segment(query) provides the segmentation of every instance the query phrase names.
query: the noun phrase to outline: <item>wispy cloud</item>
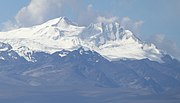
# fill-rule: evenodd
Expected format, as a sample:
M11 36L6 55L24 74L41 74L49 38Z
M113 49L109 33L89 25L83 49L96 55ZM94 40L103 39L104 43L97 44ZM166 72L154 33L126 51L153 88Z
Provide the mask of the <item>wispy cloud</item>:
M111 17L98 16L96 20L97 22L101 22L108 23L114 22L119 20L119 18L115 16Z
M158 47L159 48L166 51L166 52L174 57L179 59L180 61L180 49L175 42L174 42L169 39L163 34L159 34L152 36L150 41L157 45Z
M128 17L125 17L121 19L121 24L123 27L132 31L136 34L138 34L142 25L142 24L145 22L141 20L135 21L133 20Z

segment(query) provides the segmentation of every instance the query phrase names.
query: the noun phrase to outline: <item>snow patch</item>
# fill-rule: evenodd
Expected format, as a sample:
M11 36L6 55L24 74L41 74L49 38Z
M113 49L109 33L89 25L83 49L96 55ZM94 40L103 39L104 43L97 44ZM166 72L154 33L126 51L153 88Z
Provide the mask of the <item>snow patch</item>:
M5 58L4 57L0 57L1 60L5 60Z
M60 57L64 57L68 54L70 53L68 52L61 52L63 53L59 53L59 55Z

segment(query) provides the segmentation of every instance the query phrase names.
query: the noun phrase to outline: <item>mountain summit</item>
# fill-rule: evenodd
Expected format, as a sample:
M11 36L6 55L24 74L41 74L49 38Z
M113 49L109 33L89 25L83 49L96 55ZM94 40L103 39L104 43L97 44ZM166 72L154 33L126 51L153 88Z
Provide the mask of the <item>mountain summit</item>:
M154 44L150 44L144 43L137 38L132 32L121 27L120 23L114 21L106 23L101 22L93 23L86 27L84 26L79 26L70 21L68 18L64 17L60 17L55 19L46 22L40 25L35 26L27 28L22 28L6 32L0 32L0 42L8 43L12 46L13 50L17 51L19 54L23 56L22 52L18 52L20 51L17 49L24 47L29 48L28 50L34 51L35 52L40 51L52 54L53 53L57 51L66 50L67 50L71 51L76 50L81 47L87 48L90 50L96 51L97 52L104 57L111 61L114 61L122 59L136 59L138 60L147 58L153 61L164 62L160 59L163 55L161 51L157 49L155 45Z

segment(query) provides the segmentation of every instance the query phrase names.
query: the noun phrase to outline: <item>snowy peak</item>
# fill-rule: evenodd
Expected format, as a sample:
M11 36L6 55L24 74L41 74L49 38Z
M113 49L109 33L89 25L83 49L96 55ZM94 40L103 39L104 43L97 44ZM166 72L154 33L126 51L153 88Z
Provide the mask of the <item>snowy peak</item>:
M63 24L68 25L72 25L77 26L66 17L60 17L59 20L58 25L62 25Z
M124 30L123 33L121 40L122 39L127 39L131 38L135 40L135 41L139 41L141 40L137 38L132 32L128 30Z
M87 48L96 52L111 61L123 59L143 59L147 58L153 61L161 61L162 54L160 50L159 50L152 44L147 44L142 42L130 31L123 28L119 23L115 21L109 22L98 22L93 24L93 23L86 27L82 26L75 25L75 24L65 17L60 17L55 19L46 22L40 25L35 26L28 28L21 28L16 30L5 32L0 32L0 42L2 42L10 44L13 48L13 50L18 51L19 55L23 56L30 59L33 52L40 51L51 54L58 51L65 50L71 51L76 50L81 47L86 48ZM26 47L30 49L23 49L23 53L20 49L22 47Z
M41 25L35 26L36 29L34 30L35 32L37 28L39 30L33 34L41 34L41 36L50 35L47 38L59 39L57 38L64 36L69 36L76 35L85 27L80 27L75 24L65 17L61 17L48 21ZM55 35L55 37L51 37L54 35Z
M89 43L83 43L87 45L84 45L91 48L97 52L102 55L106 58L111 61L122 59L143 59L147 58L153 61L157 61L162 62L161 57L162 56L161 51L156 48L157 47L152 44L148 44L144 43L139 39L129 30L124 29L118 22L108 22L104 23L102 22L98 22L100 23L92 24L83 30L81 34L81 38L84 39L82 40Z
M115 41L127 39L131 38L135 40L136 41L139 39L137 38L136 38L132 32L128 30L126 30L122 27L121 27L119 23L115 22L109 23L98 22L100 23L92 24L91 24L86 28L84 30L81 34L82 39L86 39L86 40L95 42L97 45L98 46L104 44L108 41Z
M49 26L53 26L57 27L66 26L72 25L77 26L66 17L60 17L52 20L50 20L44 23L44 25Z

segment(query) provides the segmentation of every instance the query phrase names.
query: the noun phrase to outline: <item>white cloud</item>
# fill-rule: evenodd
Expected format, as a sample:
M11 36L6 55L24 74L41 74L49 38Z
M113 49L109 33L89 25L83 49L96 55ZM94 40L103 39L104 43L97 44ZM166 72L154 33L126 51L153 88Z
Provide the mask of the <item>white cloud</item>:
M107 18L109 17L98 16L97 18L97 22L109 23L113 22L118 21L118 17L113 16L115 17L111 17Z
M166 35L160 34L158 34L151 37L151 42L152 42L157 45L157 47L163 50L164 50L169 54L180 60L180 49L175 42L172 41L165 36Z
M41 23L48 19L53 17L57 15L60 15L61 13L62 3L63 5L64 0L31 0L30 4L28 6L24 7L19 11L15 17L16 20L18 25L23 26L32 26L32 25Z
M144 22L141 20L135 21L131 19L128 17L124 17L123 19L122 17L121 24L123 27L132 31L137 35L139 32L141 27Z
M86 25L93 21L97 18L98 14L93 8L93 5L91 4L84 6L83 4L83 0L31 0L29 4L21 9L16 15L15 18L16 24L14 25L17 25L21 27L26 27L35 25L40 24L50 19L51 19L62 16L75 16L76 21L80 24ZM8 26L7 28L9 28Z
M11 30L16 28L19 27L27 27L43 23L44 22L51 19L62 16L68 16L68 13L71 17L72 13L76 14L76 16L84 10L86 9L80 9L80 8L82 4L82 0L31 0L29 4L21 9L20 9L16 15L13 20L9 21L6 22L1 25L3 25L2 29L3 31L7 30ZM90 6L89 7L90 9Z
M92 10L93 6L94 5L90 4L87 6L87 10L90 11Z

